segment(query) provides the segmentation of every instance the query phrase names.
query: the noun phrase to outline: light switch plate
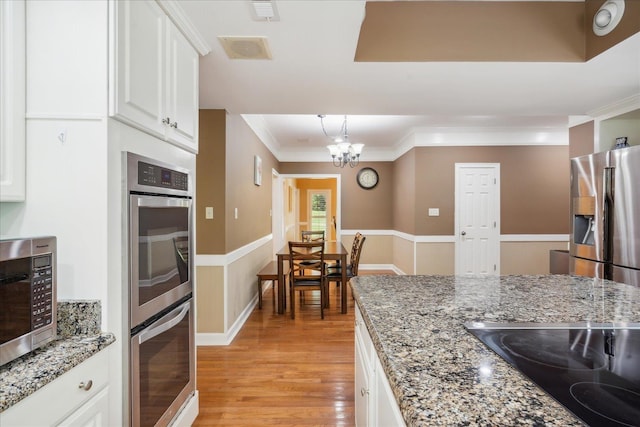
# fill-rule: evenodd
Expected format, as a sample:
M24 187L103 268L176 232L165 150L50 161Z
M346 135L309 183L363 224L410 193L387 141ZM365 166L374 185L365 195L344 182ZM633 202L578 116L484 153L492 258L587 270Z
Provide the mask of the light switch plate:
M440 216L439 215L439 208L429 208L428 211L428 215L434 217Z
M205 219L212 219L214 218L214 214L213 207L205 207Z
M234 215L235 219L238 219L238 208L234 208Z

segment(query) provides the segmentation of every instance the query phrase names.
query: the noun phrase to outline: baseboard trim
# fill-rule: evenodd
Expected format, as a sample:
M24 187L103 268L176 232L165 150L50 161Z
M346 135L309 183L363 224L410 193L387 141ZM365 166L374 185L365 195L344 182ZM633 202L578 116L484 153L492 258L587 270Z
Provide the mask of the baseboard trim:
M256 294L231 327L226 333L196 333L196 346L225 346L230 344L242 328L244 324L258 303L258 296Z

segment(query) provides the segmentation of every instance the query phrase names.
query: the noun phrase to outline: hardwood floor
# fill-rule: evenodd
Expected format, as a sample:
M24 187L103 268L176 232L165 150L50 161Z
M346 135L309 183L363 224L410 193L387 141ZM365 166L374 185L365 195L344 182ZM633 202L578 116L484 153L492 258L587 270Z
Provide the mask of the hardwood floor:
M330 288L330 308L325 310L325 319L321 321L318 303L319 297L308 293L303 304L296 303L296 319L291 319L288 311L283 315L274 314L269 288L263 297L263 310L256 308L230 346L198 347L197 358L197 385L200 395L200 413L193 426L354 426L354 301L348 297L348 315L340 314L340 292L334 283ZM394 273L377 271L361 271L362 274Z

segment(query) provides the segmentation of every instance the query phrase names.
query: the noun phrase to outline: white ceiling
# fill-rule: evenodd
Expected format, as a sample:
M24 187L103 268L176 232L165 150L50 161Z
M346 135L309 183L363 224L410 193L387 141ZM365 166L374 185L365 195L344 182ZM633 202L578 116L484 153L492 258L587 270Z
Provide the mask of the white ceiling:
M233 114L243 114L254 129L281 161L329 157L325 147L328 142L321 129L317 114L327 114L327 132L337 134L343 114L348 114L349 134L352 141L366 143L362 160L390 160L402 152L402 147L431 144L434 138L424 140L426 134L465 131L468 135L486 128L503 131L523 129L542 143L566 143L566 128L570 116L581 116L640 94L640 33L586 63L500 63L490 62L358 63L353 61L361 23L364 17L365 0L276 0L280 20L275 22L253 21L251 13L251 2L243 0L181 0L179 4L211 48L211 52L200 59L200 109L224 109ZM272 60L229 59L218 40L218 36L260 36L268 39ZM538 135L547 130L551 138L545 139Z

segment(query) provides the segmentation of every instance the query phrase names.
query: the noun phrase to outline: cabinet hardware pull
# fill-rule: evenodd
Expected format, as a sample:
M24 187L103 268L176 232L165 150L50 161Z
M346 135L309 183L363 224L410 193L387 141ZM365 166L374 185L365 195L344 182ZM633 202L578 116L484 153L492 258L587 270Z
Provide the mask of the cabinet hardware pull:
M176 128L176 130L178 126L177 121L172 123L171 122L170 127Z
M166 119L162 119L162 123L166 125L170 125L170 119L168 116Z
M363 388L361 388L361 396L365 397L364 396L369 393L367 389Z
M87 383L83 382L80 383L78 387L80 389L87 391L91 389L93 384L91 379Z

